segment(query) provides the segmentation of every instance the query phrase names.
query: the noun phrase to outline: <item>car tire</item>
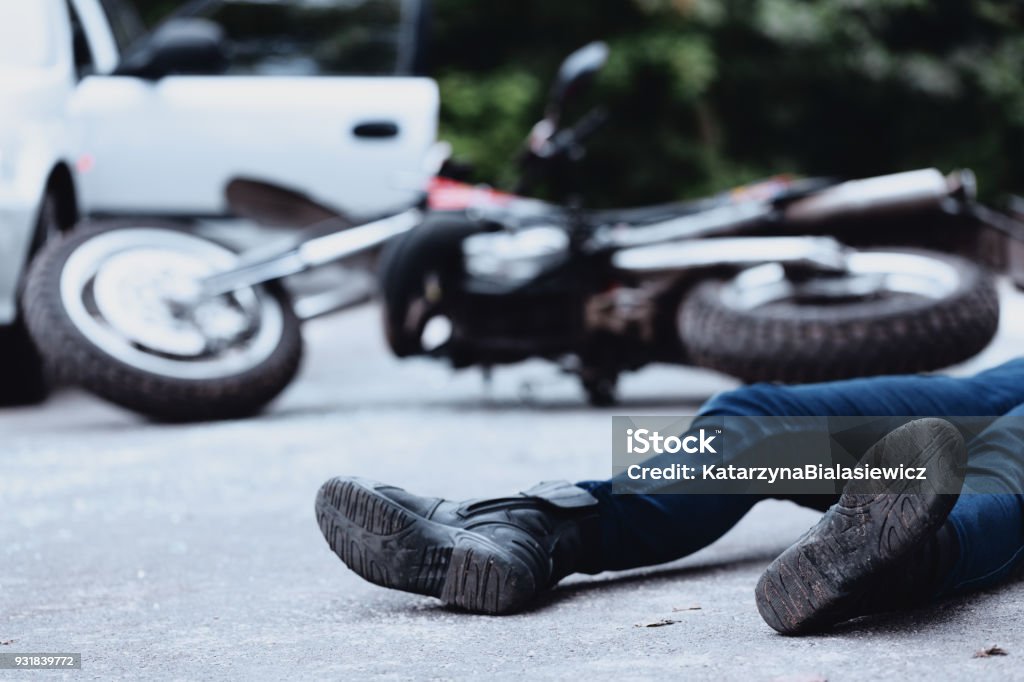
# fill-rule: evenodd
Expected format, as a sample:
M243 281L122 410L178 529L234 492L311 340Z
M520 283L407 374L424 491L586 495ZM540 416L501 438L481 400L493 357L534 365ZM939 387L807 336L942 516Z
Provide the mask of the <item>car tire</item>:
M0 406L4 407L37 404L45 400L49 392L49 383L41 356L32 341L23 322L20 320L13 325L0 327L0 363L5 369L0 387Z
M30 335L24 322L23 313L19 311L19 315L14 324L0 327L0 367L4 368L0 385L0 406L14 406L39 404L49 396L50 384L43 360ZM31 264L31 260L47 241L59 235L62 230L60 203L56 193L50 189L44 196L41 202L36 227L30 247L26 271Z

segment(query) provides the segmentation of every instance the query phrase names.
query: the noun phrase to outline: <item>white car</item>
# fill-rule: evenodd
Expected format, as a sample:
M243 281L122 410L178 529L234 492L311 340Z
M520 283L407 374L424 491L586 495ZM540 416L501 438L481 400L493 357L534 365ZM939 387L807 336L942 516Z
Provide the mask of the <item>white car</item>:
M191 3L203 15L176 15L148 33L126 0L0 0L0 403L41 398L46 393L41 367L19 321L18 294L31 255L48 239L87 217L214 217L228 214L223 188L233 176L256 177L296 189L354 215L381 213L408 202L417 190L416 172L437 134L438 94L433 80L409 76L416 56L417 3L400 0L258 0ZM382 20L384 26L368 27L361 22Z

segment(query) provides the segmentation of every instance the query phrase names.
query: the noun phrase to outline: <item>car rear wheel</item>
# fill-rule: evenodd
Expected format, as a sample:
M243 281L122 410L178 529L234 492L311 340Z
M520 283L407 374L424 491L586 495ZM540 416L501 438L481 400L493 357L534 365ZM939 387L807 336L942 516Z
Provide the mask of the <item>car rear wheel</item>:
M49 381L42 358L31 338L23 319L23 313L12 325L0 326L0 366L4 378L0 385L0 406L12 406L37 404L45 400L49 393ZM59 196L51 189L45 195L41 203L35 233L29 249L29 259L33 257L45 243L59 235L64 227Z

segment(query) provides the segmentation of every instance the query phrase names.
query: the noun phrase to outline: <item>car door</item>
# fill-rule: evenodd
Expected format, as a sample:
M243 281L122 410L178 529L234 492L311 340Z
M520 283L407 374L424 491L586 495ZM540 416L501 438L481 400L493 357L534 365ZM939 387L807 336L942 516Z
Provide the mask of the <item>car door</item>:
M353 215L367 215L389 210L415 199L422 158L436 139L438 108L437 84L427 78L387 75L333 75L301 54L305 49L315 52L317 45L297 45L290 55L281 55L279 42L242 38L232 44L235 59L228 74L205 76L170 76L156 80L100 72L82 79L72 99L71 112L81 131L82 148L78 166L83 208L90 213L129 213L185 215L219 215L227 212L223 191L230 178L241 176L260 178L304 191ZM77 5L102 12L110 19L110 0L76 0ZM240 13L276 3L234 3ZM277 3L290 10L301 3ZM339 0L338 7L361 4ZM310 8L331 5L319 0ZM370 0L405 4L398 0ZM332 45L343 38L327 38Z

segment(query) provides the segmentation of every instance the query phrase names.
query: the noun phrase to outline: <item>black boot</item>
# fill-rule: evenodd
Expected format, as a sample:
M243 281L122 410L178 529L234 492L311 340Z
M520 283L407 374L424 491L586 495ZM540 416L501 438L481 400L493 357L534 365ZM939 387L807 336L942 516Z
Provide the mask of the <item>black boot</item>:
M399 488L357 478L335 478L322 485L315 504L319 526L331 548L345 564L363 578L381 586L440 598L445 604L480 613L503 614L524 608L539 594L572 572L596 572L597 532L597 500L586 491L565 482L543 483L515 497L455 502L413 495Z
M966 448L957 429L942 419L920 419L894 430L869 450L861 461L884 467L927 467L931 481L925 485L911 484L900 490L893 482L854 481L847 485L840 499L814 527L770 565L756 586L756 604L764 620L778 632L791 635L817 631L851 618L921 604L932 597L958 555L955 534L945 522L958 496L946 493L961 481L966 462Z

